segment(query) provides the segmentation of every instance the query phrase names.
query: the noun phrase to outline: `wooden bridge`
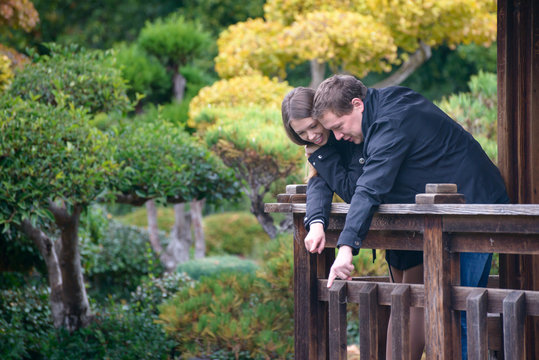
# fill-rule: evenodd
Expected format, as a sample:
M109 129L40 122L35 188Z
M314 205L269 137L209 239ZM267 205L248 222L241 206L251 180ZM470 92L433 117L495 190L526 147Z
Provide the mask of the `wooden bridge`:
M385 344L389 313L393 317L393 359L410 359L408 321L411 307L423 307L425 316L426 359L460 359L460 311L467 311L468 335L468 355L470 359L487 359L489 354L497 354L497 358L520 359L525 358L526 341L539 341L535 337L525 336L526 318L539 316L539 291L499 289L494 278L487 289L459 286L459 254L465 252L492 252L508 254L539 254L539 205L492 205L446 204L459 199L457 194L426 194L417 196L415 204L401 204L381 205L374 216L369 232L363 243L363 248L381 249L424 250L424 285L388 283L387 278L357 278L350 281L336 281L330 289L326 287L329 270L335 258L335 247L350 205L339 203L333 203L326 239L326 248L320 255L307 252L304 246L306 231L303 222L306 209L306 185L288 185L285 193L278 196L279 203L266 204L266 212L293 213L294 222L295 358L299 360L324 359L346 359L346 303L358 303L360 323L360 359L385 359Z

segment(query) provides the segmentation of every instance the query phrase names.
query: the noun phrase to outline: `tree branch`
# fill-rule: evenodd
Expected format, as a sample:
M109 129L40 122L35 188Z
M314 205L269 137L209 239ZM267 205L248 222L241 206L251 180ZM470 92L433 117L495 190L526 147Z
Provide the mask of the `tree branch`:
M419 47L416 52L411 55L408 60L403 63L399 68L399 69L385 79L375 84L370 87L377 88L381 88L391 86L399 85L404 81L416 70L431 57L432 54L430 46L427 45L420 41Z

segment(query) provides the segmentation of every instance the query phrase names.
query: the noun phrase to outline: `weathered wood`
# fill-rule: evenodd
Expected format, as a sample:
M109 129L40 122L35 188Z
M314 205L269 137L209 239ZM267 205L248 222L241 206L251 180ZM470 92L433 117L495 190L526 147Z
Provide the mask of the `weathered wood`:
M373 283L362 286L359 292L359 328L360 350L360 359L374 360L378 360L378 312L377 289L377 285Z
M390 324L392 331L392 360L410 360L410 354L409 327L410 321L410 289L408 285L398 284L391 293L391 324Z
M329 290L329 360L346 360L347 356L347 326L346 311L347 307L346 298L346 281L336 281Z
M483 215L492 215L507 216L516 215L539 216L539 205L533 204L380 204L377 211L379 214L400 215L411 215L415 214L436 215L449 215L453 216L462 215L472 215L476 216ZM306 208L306 204L293 204L290 208L273 206L281 203L266 203L268 209L278 209L274 211L267 210L266 212L284 212L305 213ZM343 203L332 203L331 210L331 214L347 214L351 205Z
M487 306L487 290L474 290L467 298L467 310L466 314L467 320L467 333L468 355L468 360L486 360L488 357Z
M487 320L488 336L487 334L488 342L488 349L492 351L496 351L501 353L499 355L503 357L503 345L502 328L503 328L502 324L502 320L500 314L491 314L487 313Z
M378 325L378 359L382 360L386 358L386 353L387 333L389 325L390 315L391 310L389 306L381 306L379 305L377 309Z
M465 198L463 194L441 194L433 193L431 194L417 194L415 198L415 203L418 204L465 204Z
M457 193L457 185L453 183L444 183L430 184L430 183L425 185L425 193Z
M286 193L289 194L306 194L307 186L306 184L288 184L290 185L286 185Z
M452 324L450 290L451 282L450 265L448 260L450 256L448 249L447 239L442 232L442 218L439 216L426 216L425 221L424 244L424 259L425 307L425 322L426 354L428 359L452 359L457 357L452 348Z
M390 249L413 250L423 250L423 236L418 232L412 232L370 231L365 238L362 244L362 248L371 249L371 248L378 249ZM340 232L333 230L326 231L326 247L336 247Z
M449 249L453 252L494 252L510 254L539 254L539 234L530 235L514 234L501 234L489 233L485 234L479 233L472 234L468 233L462 234L453 234Z
M487 311L490 313L503 313L503 300L514 290L506 289L492 289L488 288L488 306ZM475 288L455 286L452 289L452 308L458 310L466 310L466 302L465 300L468 294ZM539 291L523 291L525 295L525 311L527 316L539 316Z
M517 360L524 359L525 351L524 333L525 307L525 295L523 291L512 291L503 301L503 322L504 344L504 354L506 359L513 359Z
M320 327L325 324L320 309L320 304L317 300L317 277L316 260L315 256L306 251L303 243L306 233L303 223L303 217L295 213L294 218L295 231L294 238L294 296L295 300L294 307L295 358L300 359L325 359L326 352L320 350L324 348L326 341L320 343L319 341L326 338L322 332L325 332L325 328Z

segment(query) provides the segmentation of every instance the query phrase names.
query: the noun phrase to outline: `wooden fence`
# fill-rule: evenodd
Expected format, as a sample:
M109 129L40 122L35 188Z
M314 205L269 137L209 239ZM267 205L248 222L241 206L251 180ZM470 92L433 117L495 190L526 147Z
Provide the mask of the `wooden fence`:
M387 278L355 278L350 281L337 280L329 290L326 286L328 274L335 257L334 249L350 205L333 202L326 240L326 248L320 255L307 252L304 246L306 231L303 222L306 209L306 185L288 185L285 193L278 196L278 203L266 204L266 212L293 213L294 222L295 356L296 360L327 359L347 359L346 334L346 303L358 303L360 323L360 359L385 359L386 334L390 313L393 320L393 359L409 359L409 338L408 323L410 307L423 307L425 316L426 359L460 359L460 311L467 311L469 359L487 359L490 351L497 351L501 359L525 359L524 324L527 316L539 316L539 291L528 291L493 288L490 280L488 289L459 286L459 257L461 252L485 252L515 254L539 254L539 205L497 205L447 204L459 200L458 194L421 194L416 199L416 204L393 204L381 205L375 214L368 234L363 243L363 248L381 249L424 250L424 285L388 283Z

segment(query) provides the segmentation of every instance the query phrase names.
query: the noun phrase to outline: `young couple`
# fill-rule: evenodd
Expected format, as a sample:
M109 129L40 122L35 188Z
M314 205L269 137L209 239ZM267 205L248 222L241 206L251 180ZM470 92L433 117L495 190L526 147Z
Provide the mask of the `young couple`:
M357 254L370 226L373 214L380 203L414 203L416 194L424 192L426 183L456 183L459 193L464 194L467 203L508 203L509 201L500 173L473 137L434 104L417 93L404 87L391 87L380 89L367 88L354 76L336 75L325 80L316 91L308 88L296 88L286 95L282 103L282 114L284 127L290 139L298 145L305 145L309 161L318 173L309 179L307 190L307 207L305 224L308 234L305 239L306 249L313 253L321 253L325 245L325 231L327 227L332 197L334 192L351 206L338 242L339 252L331 268L328 280L329 288L336 278L351 279L352 257ZM418 251L386 250L386 257L393 282L423 283L423 253ZM478 253L462 253L460 257L461 286L486 287L490 270L492 254ZM410 325L412 359L420 359L424 345L423 308L411 308ZM463 359L467 359L466 322L464 311L461 318L461 330ZM388 330L388 344L391 344L391 326ZM387 346L387 359L391 358L391 347Z

